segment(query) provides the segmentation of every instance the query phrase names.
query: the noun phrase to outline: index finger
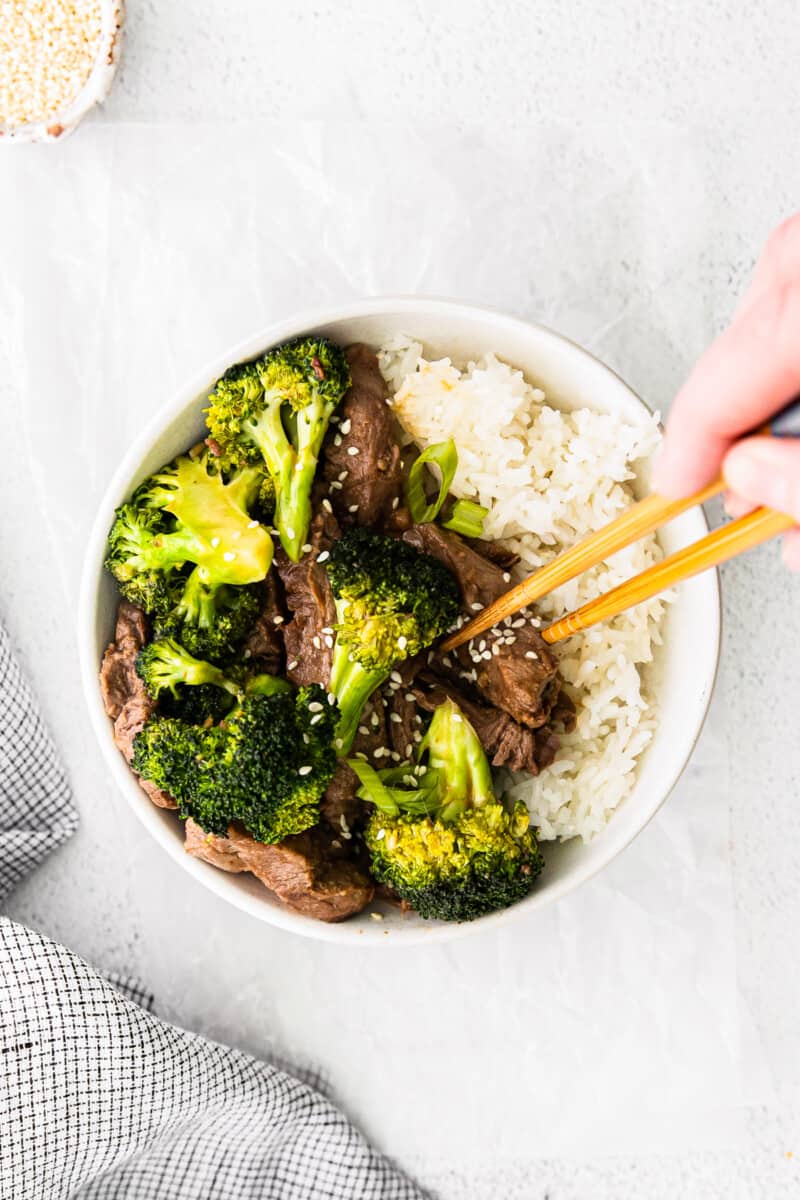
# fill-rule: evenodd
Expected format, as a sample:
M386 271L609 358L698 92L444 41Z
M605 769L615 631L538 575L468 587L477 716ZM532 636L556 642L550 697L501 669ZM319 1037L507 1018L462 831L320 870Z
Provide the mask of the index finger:
M738 438L760 426L800 390L800 281L776 286L757 298L706 351L675 399L669 417L663 450L654 470L654 488L670 497L686 496L708 484L719 472L724 455Z

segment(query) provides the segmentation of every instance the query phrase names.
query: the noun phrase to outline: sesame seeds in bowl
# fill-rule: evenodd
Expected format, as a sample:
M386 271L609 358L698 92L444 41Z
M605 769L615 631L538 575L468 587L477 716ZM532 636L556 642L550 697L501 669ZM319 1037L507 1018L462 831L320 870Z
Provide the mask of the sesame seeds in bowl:
M117 66L123 13L123 0L2 0L2 19L0 23L0 139L10 142L54 141L71 132L93 105L103 100L108 93Z

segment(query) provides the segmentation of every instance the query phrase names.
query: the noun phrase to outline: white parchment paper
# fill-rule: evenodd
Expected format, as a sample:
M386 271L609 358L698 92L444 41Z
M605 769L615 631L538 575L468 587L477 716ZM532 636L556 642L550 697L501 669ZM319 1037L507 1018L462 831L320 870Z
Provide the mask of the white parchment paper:
M745 1104L765 1099L769 1087L737 990L730 870L724 714L716 707L684 780L658 818L609 870L559 905L500 931L430 948L372 953L302 942L246 919L183 878L140 830L109 783L82 712L72 631L83 544L100 492L132 436L191 372L260 325L299 308L377 292L425 292L489 303L543 321L578 339L616 367L654 406L662 406L706 336L703 300L681 266L711 234L709 214L690 139L657 127L573 131L558 125L505 134L493 146L454 131L323 125L88 126L60 147L22 147L0 157L0 315L5 362L2 395L15 446L4 471L0 600L23 649L73 776L85 826L77 840L39 874L40 903L25 899L49 931L91 955L130 954L172 1019L262 1054L276 1052L323 1066L347 1110L389 1151L407 1161L529 1161L534 1155L611 1153L729 1144L741 1131Z

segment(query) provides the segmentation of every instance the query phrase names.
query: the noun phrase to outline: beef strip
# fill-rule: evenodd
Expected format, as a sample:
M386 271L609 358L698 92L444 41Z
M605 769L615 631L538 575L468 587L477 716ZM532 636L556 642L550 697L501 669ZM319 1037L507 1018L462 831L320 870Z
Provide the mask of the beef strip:
M332 423L322 452L322 472L329 489L329 496L336 515L342 525L378 526L390 515L399 502L402 490L402 472L401 453L392 411L387 402L386 388L373 350L361 343L348 347L347 355L353 381L337 412L338 424Z
M297 686L319 683L326 687L330 677L333 647L328 645L326 639L333 641L333 635L322 630L332 630L336 620L335 608L326 570L316 562L316 550L304 555L298 563L291 562L281 549L275 555L276 567L284 587L287 606L293 617L282 627L287 660L286 675Z
M283 669L284 647L281 626L286 616L281 593L280 581L276 570L271 569L261 585L262 593L262 605L258 616L243 645L243 654L245 658L258 661L254 665L260 670L273 675L281 674Z
M133 758L133 740L156 709L155 703L148 694L136 670L136 659L148 636L147 619L142 610L124 599L119 602L114 640L105 651L100 672L100 685L106 712L114 722L114 741L128 762ZM137 776L139 784L154 804L163 808L175 809L177 805L173 798L150 782Z
M249 871L267 887L285 907L305 915L328 922L341 921L361 911L374 897L374 885L356 863L338 855L333 836L320 827L293 836L276 845L267 845L258 842L234 825L230 825L227 838L207 834L190 819L186 824L185 848L188 853L224 870L235 873Z
M435 653L436 672L473 691L478 698L504 710L519 723L535 728L546 724L559 693L557 665L551 652L532 623L532 615L525 609L518 617L477 637L474 641L446 655ZM469 617L498 598L509 588L502 570L465 544L459 537L432 524L416 525L402 536L405 541L436 558L451 570L460 585L463 616Z
M324 794L321 803L321 813L338 837L362 826L368 813L368 807L357 797L356 792L360 785L358 778L346 762L340 760L335 775ZM366 703L354 742L351 754L365 754L368 760L378 767L381 763L373 758L375 750L384 747L387 741L384 709L379 697L375 696Z
M519 555L507 548L500 541L493 541L476 538L468 538L465 543L483 557L506 573L519 562ZM504 586L509 587L509 581L504 581Z
M425 671L413 689L421 708L432 712L448 698L458 704L472 725L493 766L505 767L535 775L553 762L559 746L559 739L549 725L534 729L516 722L506 711L475 701L451 682Z

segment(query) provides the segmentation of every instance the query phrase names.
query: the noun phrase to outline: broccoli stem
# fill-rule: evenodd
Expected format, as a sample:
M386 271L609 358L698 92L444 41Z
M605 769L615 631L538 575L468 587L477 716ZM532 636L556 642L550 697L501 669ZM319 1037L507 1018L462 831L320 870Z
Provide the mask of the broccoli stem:
M191 624L207 630L213 626L217 618L216 593L217 589L211 588L203 581L201 572L199 568L195 568L188 578L180 600L177 606L177 612L181 619L187 620Z
M437 771L441 790L441 808L437 816L445 823L457 820L466 810L496 801L489 762L475 731L453 701L449 700L437 707L428 730L420 746L420 754L427 752L429 767Z
M340 718L336 732L336 747L338 755L346 755L352 746L364 706L372 693L388 679L391 669L367 670L351 657L348 645L337 640L333 656L330 684L330 689L336 697L340 712Z

